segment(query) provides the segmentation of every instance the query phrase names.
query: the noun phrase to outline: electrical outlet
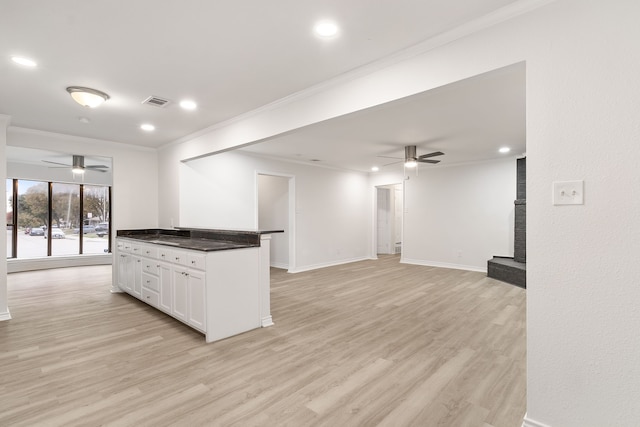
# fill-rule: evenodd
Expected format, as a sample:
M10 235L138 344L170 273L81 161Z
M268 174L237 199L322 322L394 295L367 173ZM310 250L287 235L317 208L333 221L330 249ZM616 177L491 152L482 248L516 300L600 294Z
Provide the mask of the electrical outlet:
M553 186L552 190L553 196L553 205L579 205L584 204L584 181L581 180L577 181L571 181L553 182Z

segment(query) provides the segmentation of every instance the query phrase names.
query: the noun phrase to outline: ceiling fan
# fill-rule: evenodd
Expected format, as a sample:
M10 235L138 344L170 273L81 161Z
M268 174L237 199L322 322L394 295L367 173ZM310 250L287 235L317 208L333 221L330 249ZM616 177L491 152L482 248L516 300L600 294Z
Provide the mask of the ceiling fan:
M445 153L438 151L418 156L415 144L410 146L405 146L405 154L404 163L405 167L411 168L416 167L418 163L425 163L436 164L440 162L440 160L433 160L429 158L443 155ZM395 157L379 156L377 157L382 157L393 158ZM387 165L396 163L400 162L394 162Z
M105 173L110 167L106 165L89 165L85 166L84 161L84 156L78 155L72 155L72 165L51 161L43 160L43 162L57 165L61 166L52 166L52 168L71 168L74 173L83 173L87 170L100 172Z

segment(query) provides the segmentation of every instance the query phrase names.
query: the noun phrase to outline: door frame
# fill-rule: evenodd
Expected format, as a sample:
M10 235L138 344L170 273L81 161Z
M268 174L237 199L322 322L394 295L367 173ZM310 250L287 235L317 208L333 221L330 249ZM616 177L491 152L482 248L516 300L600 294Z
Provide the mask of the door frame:
M254 220L254 227L258 230L259 218L259 185L258 180L260 175L279 177L288 179L288 230L289 234L288 239L288 272L296 271L296 241L295 237L296 233L295 224L296 213L295 209L296 205L295 194L295 175L286 174L278 172L260 170L256 170L254 180L255 205Z
M378 188L387 188L391 186L402 185L402 204L401 227L401 233L402 238L401 245L401 259L404 255L404 225L405 217L404 219L405 209L405 189L404 182L396 182L394 183L382 184L374 186L372 190L373 191L372 216L373 219L371 233L372 231L371 248L371 259L378 259L377 254L378 240L377 225L378 217L377 213L378 205L378 198L377 196Z

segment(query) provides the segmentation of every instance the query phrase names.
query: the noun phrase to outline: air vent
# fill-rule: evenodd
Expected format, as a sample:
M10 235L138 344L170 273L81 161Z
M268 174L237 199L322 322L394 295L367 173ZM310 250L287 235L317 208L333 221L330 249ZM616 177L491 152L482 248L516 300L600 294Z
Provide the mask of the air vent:
M170 102L169 100L154 96L150 96L141 103L144 104L156 107L163 108Z

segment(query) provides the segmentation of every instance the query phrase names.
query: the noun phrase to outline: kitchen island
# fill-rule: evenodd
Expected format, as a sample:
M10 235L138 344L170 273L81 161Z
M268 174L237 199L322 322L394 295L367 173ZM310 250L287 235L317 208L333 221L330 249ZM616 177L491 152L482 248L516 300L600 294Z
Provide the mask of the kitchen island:
M206 342L212 342L256 328L273 325L270 309L269 245L272 234L284 230L215 230L191 228L171 229L152 229L118 230L116 236L115 271L112 292L125 292L205 334Z

